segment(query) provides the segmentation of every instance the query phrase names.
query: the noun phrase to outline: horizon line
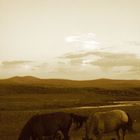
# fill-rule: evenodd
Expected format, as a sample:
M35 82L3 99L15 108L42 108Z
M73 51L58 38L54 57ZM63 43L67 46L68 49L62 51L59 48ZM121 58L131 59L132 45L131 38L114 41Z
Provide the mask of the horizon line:
M102 77L104 78L89 79L82 79L78 80L80 79L76 79L62 78L45 78L44 76L44 78L36 76L28 75L24 75L26 76L11 76L7 78L0 78L0 80L7 80L15 78L30 78L28 77L37 79L42 80L62 80L77 81L85 81L100 80L120 80L127 81L131 81L135 80L136 81L140 81L140 79L124 79L116 78L118 79L110 78L106 78Z

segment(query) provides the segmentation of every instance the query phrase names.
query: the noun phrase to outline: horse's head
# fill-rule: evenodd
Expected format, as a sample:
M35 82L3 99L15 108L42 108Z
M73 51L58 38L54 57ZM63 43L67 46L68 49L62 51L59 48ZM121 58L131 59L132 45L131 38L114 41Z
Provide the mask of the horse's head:
M75 122L76 126L77 130L78 129L82 127L83 123L86 122L86 121L88 117L86 116L77 115L72 113L71 112L71 116L74 124Z

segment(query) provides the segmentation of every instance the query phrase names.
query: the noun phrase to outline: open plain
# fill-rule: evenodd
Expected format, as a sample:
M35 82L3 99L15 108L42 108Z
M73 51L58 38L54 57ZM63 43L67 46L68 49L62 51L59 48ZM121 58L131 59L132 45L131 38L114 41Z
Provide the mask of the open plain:
M0 140L17 140L19 134L21 129L29 118L33 115L37 113L42 114L40 113L45 113L57 111L73 112L79 114L83 115L87 115L92 112L107 110L118 109L122 109L128 112L133 119L134 125L135 133L131 134L126 134L126 140L139 140L140 136L140 93L139 89L140 85L140 81L113 81L107 80L87 81L83 82L77 81L65 81L53 80L45 82L39 79L35 79L31 77L25 77L21 79L16 77L16 78L5 80L0 80ZM74 132L72 128L70 132L71 139L76 140L81 140L84 134L84 125L83 128ZM113 134L105 135L103 139L108 140L115 136L114 132Z

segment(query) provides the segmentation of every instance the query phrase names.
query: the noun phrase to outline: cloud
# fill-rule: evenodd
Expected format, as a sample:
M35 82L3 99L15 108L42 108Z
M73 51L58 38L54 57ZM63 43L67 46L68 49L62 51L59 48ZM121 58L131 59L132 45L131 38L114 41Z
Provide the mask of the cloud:
M79 42L80 40L80 36L69 36L65 38L65 41L69 43L74 42Z
M60 60L67 61L67 65L76 66L79 71L79 75L81 72L81 76L82 78L84 74L84 78L89 79L101 78L105 77L103 78L124 79L139 79L140 77L140 59L136 54L132 53L120 53L101 51L90 51L84 52L86 51L82 51L80 52L70 53L66 54L60 58Z
M33 68L34 71L39 72L48 73L57 71L56 70L56 68L58 64L55 62L56 63L52 62L51 63L45 62L36 62L36 64Z
M107 69L112 69L114 67L120 67L124 66L135 67L139 66L140 62L140 60L135 54L131 54L117 53L100 52L99 52L96 52L96 55L100 56L100 59L97 60L91 63L92 65L96 65L100 67L100 68Z
M8 77L19 75L23 76L24 75L30 75L45 78L58 78L79 79L87 79L108 78L126 78L124 79L135 78L135 79L139 78L140 72L140 58L137 57L137 55L128 53L129 54L123 53L114 53L102 51L79 51L81 52L69 53L64 55L50 62L44 61L45 62L29 61L5 61L1 62L0 68L4 78L4 75Z
M92 51L88 52L80 51L82 52L70 53L63 55L65 56L60 57L60 60L62 60L66 62L68 65L68 63L72 65L86 65L91 63L91 62L96 60L100 58L100 57L94 54L96 53Z
M127 71L132 75L135 76L137 76L137 79L139 77L140 73L140 66L136 66L134 67L133 67Z
M96 51L79 51L81 52L69 53L68 53L60 57L60 58L67 59L75 59L87 57L92 56L98 56L98 52Z
M96 35L93 33L89 33L85 34L82 34L70 36L66 37L65 40L67 43L71 43L78 44L76 46L80 47L77 49L82 50L92 50L99 49L100 48L100 44L96 39Z
M35 63L34 61L22 60L18 60L14 61L4 61L0 62L0 68L1 74L1 78L6 78L14 76L21 76L30 75L34 74L31 72L33 72L32 68L34 67Z
M32 63L34 61L24 61L21 60L17 61L2 61L0 67L3 68L8 68L6 69L11 68L20 67L21 66Z
M98 66L100 69L104 70L108 70L119 69L123 71L125 68L125 70L129 70L133 68L134 69L138 67L140 67L140 58L136 57L138 56L134 54L120 53L115 53L100 51L92 51L88 52L72 53L67 54L62 57L64 59L69 60L69 62L75 62L75 61L80 64L84 63L86 66L86 64L94 66Z
M122 42L118 42L114 44L115 43L109 43L103 44L104 48L103 46L101 51L104 51L112 53L116 53L131 54L135 54L140 57L140 41L124 41Z

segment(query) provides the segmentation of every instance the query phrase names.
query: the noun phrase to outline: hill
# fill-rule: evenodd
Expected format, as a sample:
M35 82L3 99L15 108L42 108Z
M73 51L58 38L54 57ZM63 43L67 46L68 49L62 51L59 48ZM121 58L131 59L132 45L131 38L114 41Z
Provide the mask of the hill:
M14 85L18 85L39 86L53 87L66 88L70 87L73 88L73 87L78 88L90 87L99 88L107 88L118 89L123 88L121 89L128 88L139 88L140 86L140 80L122 80L104 79L89 80L81 81L76 80L58 79L42 79L30 76L26 76L22 77L17 76L7 79L2 79L0 80L0 84Z
M60 79L41 79L34 77L28 76L24 76L26 77L14 77L7 79L0 80L0 104L1 102L0 110L5 110L10 108L14 109L39 108L59 107L73 106L88 105L102 104L106 104L113 101L121 101L134 100L132 101L140 100L140 81L138 80L121 80L101 79L93 80L79 81Z
M136 98L140 97L140 80L120 80L104 79L90 80L82 81L78 81L62 79L42 79L30 76L26 76L24 77L13 77L8 79L4 79L0 80L0 94L16 94L14 93L23 94L42 94L59 93L57 94L66 93L70 93L74 94L79 93L84 94L88 93L94 94L94 93L102 95L112 96L116 98L120 97L123 98L125 97Z

